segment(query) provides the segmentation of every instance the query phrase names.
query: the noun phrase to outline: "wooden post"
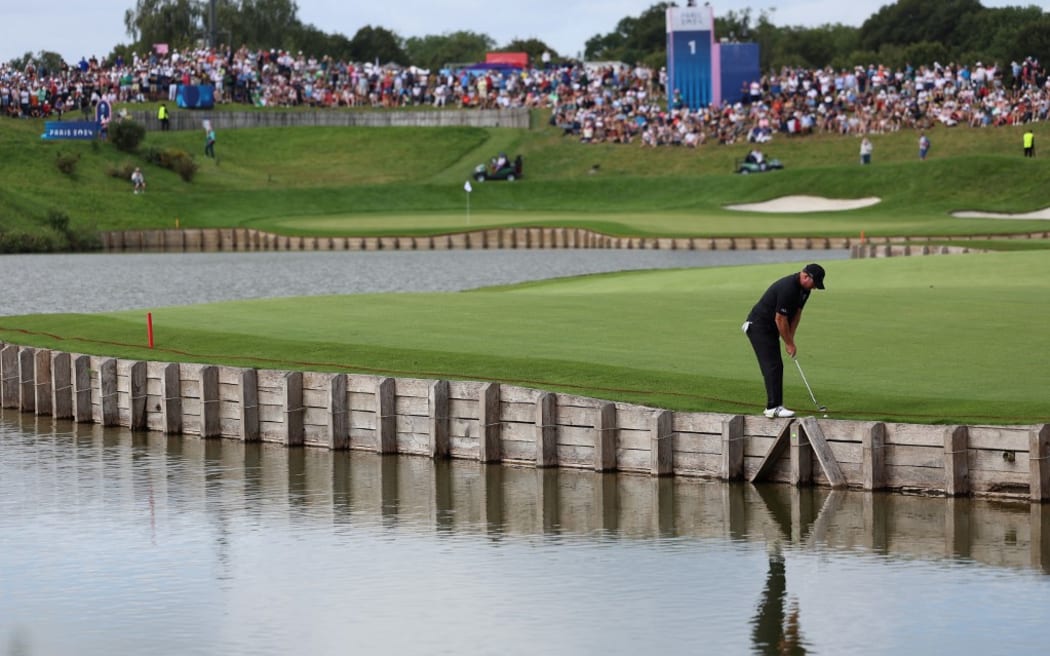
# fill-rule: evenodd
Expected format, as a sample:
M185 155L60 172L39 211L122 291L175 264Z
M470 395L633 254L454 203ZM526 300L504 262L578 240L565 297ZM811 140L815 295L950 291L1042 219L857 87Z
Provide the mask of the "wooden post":
M144 431L148 429L147 416L147 362L140 361L132 364L130 371L130 388L129 392L130 412L130 427L132 431Z
M449 418L449 382L444 380L436 380L430 383L428 396L429 420L429 441L430 454L432 458L448 458L450 453Z
M34 370L35 364L35 349L27 347L20 349L18 357L19 363L19 407L22 412L35 412Z
M343 374L333 374L330 378L329 389L328 437L330 449L337 450L344 450L349 448L349 418L347 388L347 376Z
M219 390L219 371L217 366L201 366L199 374L200 402L201 406L200 425L200 434L202 438L221 437L221 424Z
M501 444L500 387L499 383L486 383L480 389L478 402L479 406L479 461L483 463L496 462L501 461Z
M604 402L599 405L595 430L595 450L594 467L595 471L614 471L617 466L616 443L617 428L616 421L616 407L614 403Z
M791 427L790 440L791 464L791 483L796 486L801 486L810 484L812 480L812 451L810 443L800 433L800 425L796 422L790 422Z
M35 415L40 416L49 416L53 414L52 402L53 388L51 361L51 351L44 349L38 349L34 357L34 377Z
M119 426L119 416L117 382L117 359L109 358L102 361L99 371L99 395L101 406L102 426Z
M0 351L0 399L3 408L19 408L19 371L18 360L19 346L7 344Z
M174 362L165 366L163 371L162 390L163 399L162 420L166 434L181 434L183 425L180 366Z
M288 372L284 377L283 383L284 387L284 402L285 406L284 421L286 431L284 443L288 446L302 446L305 440L304 421L305 410L303 400L303 372Z
M1029 434L1030 491L1030 499L1034 502L1042 502L1050 500L1050 452L1050 424L1044 424L1040 428L1031 430Z
M655 412L650 421L650 446L651 466L650 473L654 476L661 476L673 474L673 412L665 410Z
M861 435L863 456L862 465L862 485L865 490L877 490L885 487L885 423L877 422L870 425L867 431Z
M950 496L956 496L968 494L970 490L968 460L968 430L966 426L957 426L944 429L944 449L945 493Z
M376 439L376 449L378 454L393 454L397 452L396 432L395 381L391 378L383 378L378 381L376 395L376 416L377 420Z
M73 419L73 397L71 359L70 353L64 352L52 352L52 360L51 367L53 383L52 394L52 406L53 414L56 419Z
M536 402L535 420L536 466L540 468L547 467L556 467L558 463L556 444L557 437L556 414L556 397L553 393L545 392L540 394Z
M744 475L744 416L737 415L722 421L721 478L725 480L741 480Z
M73 366L74 400L74 418L77 423L88 423L93 421L92 394L92 379L90 365L90 356L80 355L74 361Z
M245 369L241 371L240 384L239 423L239 439L244 442L259 442L261 438L259 419L258 384L257 369Z

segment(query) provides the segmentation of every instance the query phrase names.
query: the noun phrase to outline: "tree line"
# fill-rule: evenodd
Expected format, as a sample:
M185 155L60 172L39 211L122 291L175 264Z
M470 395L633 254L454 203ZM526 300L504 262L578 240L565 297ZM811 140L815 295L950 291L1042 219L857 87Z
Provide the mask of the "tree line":
M775 25L770 11L730 10L715 18L715 35L722 40L759 43L762 70L778 69L785 66L842 68L876 63L898 68L909 64L995 62L1004 65L1030 56L1050 62L1050 15L1035 5L986 8L977 0L899 0L883 7L857 27L831 23L813 27ZM526 52L534 62L546 51L555 62L567 59L538 38L518 39L499 45L490 36L466 30L434 35L404 37L382 26L363 25L351 38L338 32L328 33L299 19L295 0L138 0L125 12L124 23L130 43L117 45L106 60L149 51L154 43L164 43L179 49L206 44L234 44L252 49L277 48L318 58L326 56L345 61L374 61L438 69L450 64L483 61L487 51ZM597 34L586 41L583 54L585 60L613 60L659 67L666 59L665 12L674 2L657 2L637 16L624 17L609 34ZM54 64L57 54L43 51L34 57L31 53L11 63L22 66L31 61Z

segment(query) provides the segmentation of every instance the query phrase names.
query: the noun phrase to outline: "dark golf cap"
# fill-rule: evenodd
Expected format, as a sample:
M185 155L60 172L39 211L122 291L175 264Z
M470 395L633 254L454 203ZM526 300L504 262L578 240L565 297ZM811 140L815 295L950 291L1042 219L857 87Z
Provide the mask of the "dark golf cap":
M825 289L824 281L825 275L825 270L819 264L811 263L804 267L803 271L811 276L814 281L816 288L821 290Z

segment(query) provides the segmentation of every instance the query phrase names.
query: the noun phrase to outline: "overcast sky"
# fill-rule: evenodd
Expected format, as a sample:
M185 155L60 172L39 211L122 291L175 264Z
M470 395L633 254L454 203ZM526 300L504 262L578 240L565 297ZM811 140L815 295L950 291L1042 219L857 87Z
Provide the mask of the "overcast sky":
M486 34L502 45L515 38L539 38L563 55L581 55L586 41L593 36L610 32L623 17L635 17L657 2L653 0L407 0L392 5L362 0L297 0L299 19L329 33L339 32L351 37L364 25L381 26L405 38L465 30ZM77 0L55 4L38 0L0 0L0 61L6 62L27 52L55 51L71 62L93 54L103 58L116 45L130 41L123 24L124 12L135 5L135 0ZM884 0L712 1L716 15L750 6L756 16L762 9L773 9L772 22L777 25L815 25L838 22L858 26L884 4L893 4ZM985 7L1038 5L1044 9L1050 8L1050 0L982 0Z

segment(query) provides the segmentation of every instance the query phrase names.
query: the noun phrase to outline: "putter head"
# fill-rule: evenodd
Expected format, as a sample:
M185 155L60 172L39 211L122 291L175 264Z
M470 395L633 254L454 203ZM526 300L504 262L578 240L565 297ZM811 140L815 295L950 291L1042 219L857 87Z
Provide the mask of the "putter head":
M818 410L821 412L827 412L827 407L822 405L818 407Z

